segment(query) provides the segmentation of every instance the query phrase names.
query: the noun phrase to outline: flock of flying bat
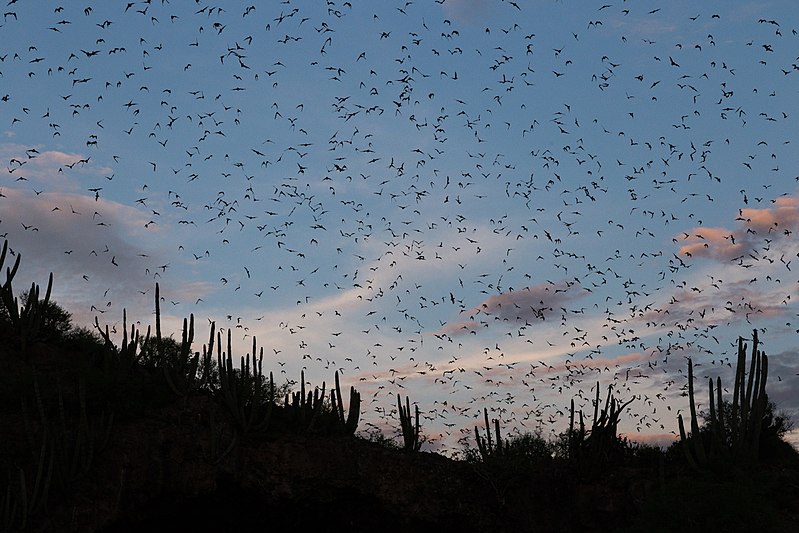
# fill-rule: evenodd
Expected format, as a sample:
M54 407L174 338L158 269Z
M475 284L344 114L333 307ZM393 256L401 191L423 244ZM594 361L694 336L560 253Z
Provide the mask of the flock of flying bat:
M79 269L85 289L98 295L90 310L106 319L131 297L116 286L103 287L120 267L136 273L142 300L152 297L148 286L158 279L175 315L217 310L203 306L229 298L223 323L245 340L256 334L278 372L299 374L301 366L321 381L336 368L372 398L364 414L369 427L392 415L392 394L409 392L424 411L429 437L447 447L466 434L484 406L509 429L562 428L562 414L573 396L590 406L590 388L613 383L620 395L635 395L629 431L668 435L683 399L685 355L701 359L698 367L729 366L732 340L771 317L784 327L763 335L796 333L793 229L799 222L796 194L795 107L791 101L799 74L795 21L734 12L687 14L620 1L588 8L557 1L534 8L523 3L438 0L376 6L369 2L284 2L268 6L155 1L81 7L10 0L0 26L0 121L4 134L0 232L14 242L48 238L47 219L64 228L82 220L84 246L63 250L63 264ZM169 253L102 240L125 223L112 212L121 204L135 211L138 231L175 244ZM50 217L33 220L17 210L9 219L11 200L31 197L46 205ZM200 293L181 292L181 281L217 279Z

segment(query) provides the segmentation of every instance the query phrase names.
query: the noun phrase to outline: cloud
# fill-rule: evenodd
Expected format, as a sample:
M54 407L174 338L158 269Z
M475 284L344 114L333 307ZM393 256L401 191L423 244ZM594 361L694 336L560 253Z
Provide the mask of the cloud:
M709 276L704 280L694 280L683 287L669 294L669 301L647 305L632 319L652 329L714 326L733 323L746 320L787 317L794 312L788 304L792 294L797 297L797 289L790 287L780 288L780 286L766 288L756 285L750 280L730 280L726 282L718 278ZM717 276L722 273L714 272Z
M481 322L481 316L491 317L517 325L544 320L554 313L559 313L562 306L580 298L587 294L577 282L566 280L558 282L548 282L533 286L528 286L518 290L512 290L491 296L473 308L462 311L461 315L467 315L468 319L450 323L443 328L441 334L456 335L472 332L483 326Z
M799 198L791 196L783 196L772 200L772 207L762 208L744 208L739 210L739 215L736 219L739 225L735 229L702 227L696 227L676 238L684 242L679 249L679 254L694 257L702 257L719 261L730 261L739 260L756 251L764 239L781 240L790 237L799 227Z
M679 254L691 257L703 257L715 259L721 261L730 261L743 255L751 245L740 231L733 231L723 228L699 227L693 229L691 234L686 234L685 243L679 249Z
M445 0L443 4L443 9L447 16L453 18L462 23L472 24L477 23L486 18L491 11L491 6L493 2L486 0Z
M152 309L152 295L143 298L142 288L152 287L152 276L163 262L163 255L159 248L156 229L149 230L144 227L147 213L135 208L93 196L67 193L34 193L21 189L5 189L0 200L2 216L0 220L0 236L6 238L13 253L22 255L20 268L14 280L14 290L18 293L30 286L30 282L45 283L50 272L54 273L53 298L75 314L76 323L93 322L93 317L113 310L113 305L136 306L147 312Z
M741 210L741 216L748 227L759 233L770 233L775 232L784 235L786 231L792 232L799 228L799 198L788 196L783 196L772 200L773 207L762 209L758 209L746 208Z
M95 165L91 160L91 156L54 150L44 150L41 146L27 147L23 145L11 143L0 144L0 159L6 160L6 172L15 183L27 182L31 184L35 183L37 188L67 190L74 191L78 189L77 181L73 176L80 175L91 175L98 176L112 173L110 168Z

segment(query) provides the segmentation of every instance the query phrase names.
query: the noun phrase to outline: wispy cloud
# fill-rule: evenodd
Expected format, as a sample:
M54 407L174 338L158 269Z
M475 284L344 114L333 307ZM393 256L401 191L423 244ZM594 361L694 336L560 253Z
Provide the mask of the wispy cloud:
M469 24L479 23L483 19L491 14L493 9L493 2L485 0L445 0L443 4L443 8L446 15L453 18L459 22Z
M95 164L89 155L52 150L48 150L41 146L30 147L12 143L2 143L0 147L0 159L5 161L6 167L5 171L11 180L18 184L28 183L35 189L78 191L78 182L75 175L110 175L113 171L107 167Z
M14 281L15 290L21 291L33 282L44 283L51 271L55 276L54 298L75 313L76 322L85 323L112 310L113 302L118 306L131 304L143 296L142 290L152 285L153 276L162 260L158 245L152 240L144 240L153 234L145 228L146 214L139 209L92 196L67 193L46 193L37 194L21 189L5 189L1 200L3 213L0 228L3 237L8 239L14 253L22 253L22 265ZM150 309L153 305L144 303L145 309Z
M498 294L489 297L475 307L463 311L461 315L469 318L447 324L441 331L449 335L457 335L473 332L482 327L481 323L482 317L493 317L516 325L533 323L547 319L554 313L560 313L560 307L576 300L588 294L576 281L565 281L544 283Z
M732 261L746 259L748 254L755 254L765 241L778 241L790 237L799 227L799 198L792 196L783 196L772 200L772 206L764 208L741 208L736 219L736 227L732 229L723 228L697 227L676 237L682 244L679 250L679 254L697 258L702 257L719 261Z

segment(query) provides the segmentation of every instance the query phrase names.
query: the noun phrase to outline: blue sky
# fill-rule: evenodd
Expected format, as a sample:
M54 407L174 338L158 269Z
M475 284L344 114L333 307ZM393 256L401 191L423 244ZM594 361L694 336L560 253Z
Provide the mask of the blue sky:
M311 383L331 382L335 368L364 394L364 424L390 424L396 393L407 394L422 409L430 448L456 451L485 407L512 431L562 432L570 399L590 410L591 388L613 384L620 398L636 397L622 426L631 437L661 441L674 437L677 411L685 408L686 356L694 359L699 377L718 376L730 383L735 341L758 328L771 362L769 392L781 408L798 415L796 230L799 223L797 179L797 10L793 2L525 2L466 0L395 2L287 2L265 5L193 2L88 3L82 7L20 0L9 4L0 27L0 160L0 232L24 258L16 288L55 273L54 297L83 325L98 320L120 330L123 308L144 327L152 321L154 283L160 282L166 324L177 334L184 315L234 331L235 354L245 354L255 335L278 379L298 379L302 367Z

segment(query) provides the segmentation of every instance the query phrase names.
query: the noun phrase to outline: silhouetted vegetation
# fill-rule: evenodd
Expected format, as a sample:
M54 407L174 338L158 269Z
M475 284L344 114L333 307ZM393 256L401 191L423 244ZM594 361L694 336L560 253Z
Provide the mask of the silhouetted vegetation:
M538 432L508 435L486 409L460 462L419 451L425 439L419 422L420 408L397 396L398 443L370 425L362 438L355 435L360 419L360 395L352 386L346 405L337 372L332 386L308 387L302 372L299 383L278 383L262 369L263 355L254 338L250 354L233 358L229 329L225 343L213 324L202 351L193 351L194 317L185 319L179 341L162 335L156 284L156 328L142 334L124 318L120 345L97 322L95 330L72 327L70 314L34 287L16 301L10 284L19 262L19 255L2 288L4 305L0 314L0 431L0 531L81 529L74 516L88 495L117 490L115 509L91 508L83 524L105 524L133 520L131 507L123 512L122 500L142 512L150 494L125 493L135 476L134 455L150 461L145 478L155 476L161 488L157 497L183 499L198 496L200 478L233 486L238 495L249 482L262 504L274 510L326 508L332 518L352 525L359 518L334 512L334 501L360 510L363 525L390 515L395 522L387 528L404 525L442 526L438 520L461 520L476 530L550 531L592 529L667 531L700 529L781 531L797 518L799 460L796 451L782 440L792 424L766 396L767 357L759 352L755 331L749 374L744 369L746 344L739 342L739 362L732 401L721 397L722 383L710 381L709 411L695 412L692 363L688 368L692 431L680 440L666 450L630 441L618 434L618 422L632 399L620 401L609 386L604 403L597 383L590 424L572 402L569 429L552 440ZM430 475L428 499L440 493L469 502L472 507L441 511L439 518L411 517L386 504L391 498L424 499L414 476ZM390 497L371 487L413 487ZM251 513L248 509L231 508L227 513ZM279 478L281 469L299 472ZM431 512L431 501L417 503ZM135 446L125 448L127 439L135 439Z

